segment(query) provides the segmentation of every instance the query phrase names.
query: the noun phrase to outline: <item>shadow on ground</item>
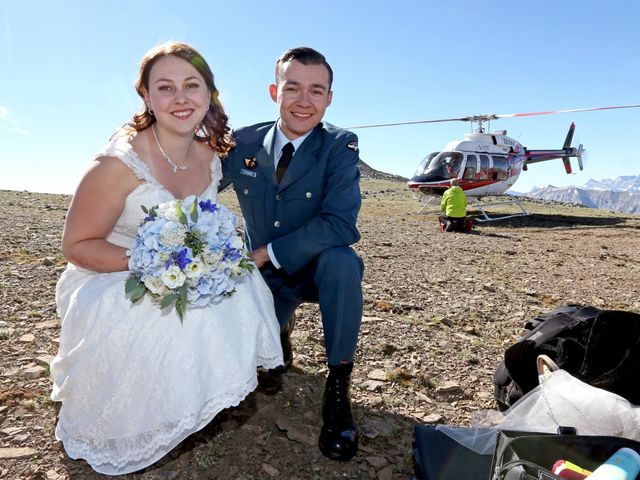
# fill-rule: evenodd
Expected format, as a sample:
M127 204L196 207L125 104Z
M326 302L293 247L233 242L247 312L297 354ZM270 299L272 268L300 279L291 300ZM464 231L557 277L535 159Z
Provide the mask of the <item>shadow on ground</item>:
M475 222L476 229L488 226L505 227L554 228L599 227L626 226L629 228L637 228L639 227L627 225L628 218L622 217L581 216L552 214L530 214L532 215L501 219L496 215L497 220L489 222Z
M293 368L283 376L283 389L275 395L267 395L258 390L249 395L239 406L223 411L205 428L189 437L156 463L139 473L113 477L117 479L148 480L187 479L191 480L220 479L254 479L277 478L306 480L398 478L410 478L413 473L411 450L415 420L404 416L385 412L384 408L376 409L365 408L354 402L354 416L360 432L360 447L357 456L349 462L337 462L325 458L318 449L317 440L321 424L321 408L325 377L323 371L311 374ZM76 461L66 458L64 464L70 479L92 480L104 477L95 473L84 461Z

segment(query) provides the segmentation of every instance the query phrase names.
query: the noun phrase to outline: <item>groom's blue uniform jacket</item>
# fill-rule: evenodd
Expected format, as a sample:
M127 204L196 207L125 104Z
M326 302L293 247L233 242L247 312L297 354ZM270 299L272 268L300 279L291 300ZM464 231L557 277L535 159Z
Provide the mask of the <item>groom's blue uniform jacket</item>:
M232 183L240 204L245 223L245 235L251 250L271 243L274 255L286 274L293 275L307 265L323 250L337 246L349 246L361 238L355 222L361 205L358 162L359 158L356 135L324 122L315 127L297 150L280 183L276 179L274 164L274 146L276 122L268 122L240 129L235 132L237 146L222 162L223 174L220 190Z

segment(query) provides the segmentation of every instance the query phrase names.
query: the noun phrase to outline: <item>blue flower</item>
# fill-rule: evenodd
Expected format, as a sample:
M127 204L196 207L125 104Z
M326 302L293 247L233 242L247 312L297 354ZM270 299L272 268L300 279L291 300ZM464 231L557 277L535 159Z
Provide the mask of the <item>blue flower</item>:
M232 248L229 248L225 250L224 257L225 260L235 261L239 260L242 256L242 254L241 250Z
M201 201L200 200L199 205L202 211L214 212L218 210L218 206L214 203L212 203L210 199L205 200L207 201Z
M175 254L165 262L165 268L169 268L172 264L178 265L182 271L188 264L192 262L192 260L186 256L190 253L187 248L183 248L177 255Z

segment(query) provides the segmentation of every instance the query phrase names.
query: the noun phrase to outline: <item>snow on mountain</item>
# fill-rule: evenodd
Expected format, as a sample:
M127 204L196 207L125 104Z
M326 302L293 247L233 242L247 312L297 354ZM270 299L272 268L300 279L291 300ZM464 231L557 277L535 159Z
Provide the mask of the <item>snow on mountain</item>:
M613 180L609 179L601 180L597 180L591 179L583 185L583 188L590 190L623 191L631 193L640 194L640 175L636 176L621 176Z
M636 176L622 176L615 179L596 180L592 179L582 186L559 187L549 186L534 189L523 195L527 197L567 203L579 204L592 208L597 208L634 214L640 214L640 175Z

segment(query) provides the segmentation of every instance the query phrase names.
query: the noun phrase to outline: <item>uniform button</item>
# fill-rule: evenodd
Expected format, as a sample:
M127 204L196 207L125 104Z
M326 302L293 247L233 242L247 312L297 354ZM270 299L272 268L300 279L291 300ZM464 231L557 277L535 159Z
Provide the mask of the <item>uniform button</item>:
M279 228L280 226L280 221L275 221L274 223L274 227Z
M246 195L250 192L249 191L246 187L243 191L243 194Z
M281 195L279 194L278 193L275 197L276 200L280 200L281 199Z
M307 192L306 194L306 198L310 198L312 197L312 193L311 192Z

